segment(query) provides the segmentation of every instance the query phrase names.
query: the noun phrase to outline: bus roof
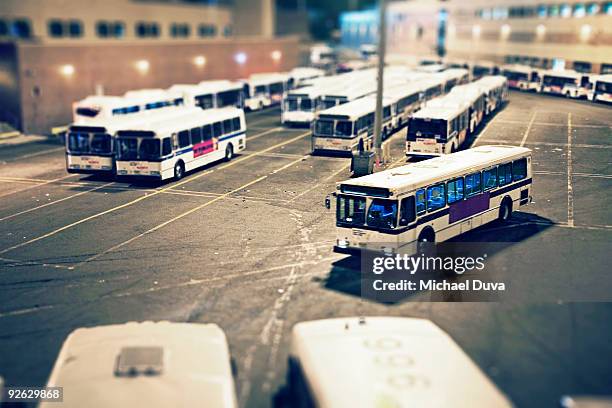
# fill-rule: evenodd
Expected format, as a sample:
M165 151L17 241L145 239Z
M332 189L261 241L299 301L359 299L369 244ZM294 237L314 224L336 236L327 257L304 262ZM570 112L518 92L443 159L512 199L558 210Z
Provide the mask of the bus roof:
M603 74L605 75L601 75L595 76L594 80L597 82L599 82L612 83L612 74Z
M127 98L121 96L99 95L92 95L85 98L81 100L75 102L75 106L90 106L94 105L101 106L111 106L126 105Z
M217 81L209 83L203 81L196 85L186 84L177 84L170 87L167 91L173 92L188 93L186 94L197 95L215 93L232 90L242 90L242 84L235 82L228 81L218 82Z
M348 120L352 120L375 111L376 106L376 102L375 98L371 98L362 98L356 99L350 102L335 106L317 113L317 117L327 117L334 116ZM391 103L388 99L383 101L383 105L386 106Z
M122 128L123 131L147 131L154 132L156 137L165 137L167 133L171 133L220 121L237 117L242 117L244 114L242 110L234 107L226 107L218 109L211 109L203 110L194 106L193 108L181 108L183 112L171 118L167 117L156 118L147 122L136 128Z
M205 406L236 407L234 386L226 337L221 329L215 324L201 324L158 322L131 323L77 329L68 336L61 349L49 379L48 386L60 386L70 391L65 393L62 406L95 408L110 407L136 407ZM138 364L155 367L155 371L148 375L117 375L122 357L127 369ZM52 408L56 404L43 402L39 407Z
M452 120L463 112L469 107L468 103L463 100L450 96L444 96L446 97L437 98L427 102L426 106L413 114L411 118L420 119L425 119Z
M417 318L391 317L346 317L298 323L292 328L291 355L299 364L317 406L342 408L359 406L368 407L494 407L511 407L509 400L454 341L449 335L429 320Z
M470 171L523 156L532 152L528 148L504 145L493 145L491 146L480 146L416 163L411 164L338 183L338 186L343 185L370 187L386 187L396 195L426 186L436 181L454 177Z
M501 69L503 71L524 73L528 74L535 71L539 71L538 70L537 68L525 65L515 64L510 64L506 65L503 65Z
M127 127L140 126L155 121L166 120L184 115L189 112L194 113L201 111L201 108L176 106L170 106L162 109L140 111L136 113L128 115L119 115L106 118L93 118L82 124L78 122L71 125L69 130L89 128L105 128L108 132L113 133Z
M578 79L582 77L583 76L587 76L590 74L583 74L576 71L570 70L547 70L542 73L542 76L546 76L559 77L565 78Z

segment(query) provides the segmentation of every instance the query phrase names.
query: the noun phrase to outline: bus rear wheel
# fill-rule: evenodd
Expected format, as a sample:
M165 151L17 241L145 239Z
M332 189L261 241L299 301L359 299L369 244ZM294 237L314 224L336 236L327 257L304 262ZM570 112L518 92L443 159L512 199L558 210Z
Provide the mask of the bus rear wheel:
M226 161L230 161L234 156L234 153L232 144L231 143L227 145L225 155L225 159Z
M183 178L185 170L184 168L184 164L182 162L178 162L175 164L174 171L174 178L177 180L179 180Z
M417 253L426 255L430 256L434 256L435 240L435 233L432 228L427 227L419 235L417 241Z
M512 214L512 202L509 198L505 198L502 202L499 212L499 220L503 222L506 222L511 218Z

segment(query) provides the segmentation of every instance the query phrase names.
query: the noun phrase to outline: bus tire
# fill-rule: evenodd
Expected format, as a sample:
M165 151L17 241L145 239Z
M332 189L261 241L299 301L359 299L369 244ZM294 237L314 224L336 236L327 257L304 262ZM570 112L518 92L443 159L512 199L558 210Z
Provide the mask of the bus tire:
M263 102L259 102L258 108L259 110L263 110L264 107Z
M433 256L433 251L435 243L435 231L430 227L425 227L420 233L417 240L417 253L426 255Z
M180 161L176 163L174 167L174 176L175 180L179 180L183 178L184 177L185 169L184 163L181 161Z
M225 153L225 159L226 161L230 161L234 156L234 154L233 145L230 143L228 143Z
M506 222L511 218L512 214L512 201L509 197L505 197L502 201L499 211L499 220L502 222Z

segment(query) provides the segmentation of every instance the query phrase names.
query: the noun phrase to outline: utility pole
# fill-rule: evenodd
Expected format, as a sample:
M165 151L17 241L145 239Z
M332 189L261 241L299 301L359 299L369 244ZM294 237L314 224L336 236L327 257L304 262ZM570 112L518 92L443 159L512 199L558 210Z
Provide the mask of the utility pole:
M382 110L383 84L384 66L386 42L386 0L379 0L379 27L378 32L379 36L378 43L378 57L377 80L376 108L373 141L376 165L379 165L381 161L382 131Z

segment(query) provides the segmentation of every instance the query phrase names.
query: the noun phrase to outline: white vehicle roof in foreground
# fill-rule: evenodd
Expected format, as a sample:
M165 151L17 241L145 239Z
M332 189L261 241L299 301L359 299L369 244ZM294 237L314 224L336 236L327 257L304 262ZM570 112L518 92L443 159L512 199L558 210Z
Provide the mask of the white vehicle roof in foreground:
M188 112L195 113L202 109L177 106L170 106L162 109L140 111L136 113L128 115L119 115L106 118L93 118L84 123L77 122L70 125L70 130L74 127L82 128L95 127L103 127L111 134L119 130L125 129L127 127L138 127L154 121L168 120L174 118L184 115Z
M338 183L344 185L382 187L390 189L395 195L405 192L412 191L430 184L434 180L440 180L446 178L451 178L466 172L486 166L507 161L531 153L529 148L504 145L492 145L490 146L480 146L416 163L412 163L407 165Z
M457 99L444 97L442 98L437 98L427 102L426 106L420 110L412 114L412 118L419 119L429 119L452 120L465 110L468 106L467 102Z
M297 357L304 376L318 406L339 408L368 407L393 407L401 408L416 407L495 408L513 407L509 400L454 341L450 336L429 320L414 318L388 317L347 317L299 323L294 326L292 334L291 355Z
M289 72L289 76L295 79L299 80L307 78L321 77L325 75L325 71L321 69L312 67L296 67Z
M131 131L149 131L154 132L156 137L164 137L171 133L204 125L237 117L242 117L244 114L242 110L234 107L226 107L218 109L211 109L203 110L194 106L193 108L182 108L183 113L172 117L166 117L156 118L143 124L143 125L136 128L123 128L120 130Z
M484 76L478 80L472 83L480 86L484 85L488 87L493 86L501 86L507 83L507 78L505 76L499 75L492 75L488 76Z
M598 82L601 82L612 83L612 74L603 74L605 75L601 75L595 76L594 80Z
M131 407L194 407L198 406L235 407L236 401L228 347L224 333L217 325L162 322L130 323L77 329L68 336L62 347L48 382L48 386L62 386L65 390L62 407L86 408ZM153 347L162 349L162 365L160 374L129 376L116 376L119 356L128 361L125 347ZM39 408L52 408L57 404L42 402ZM145 358L142 363L146 366L152 362L155 358Z

